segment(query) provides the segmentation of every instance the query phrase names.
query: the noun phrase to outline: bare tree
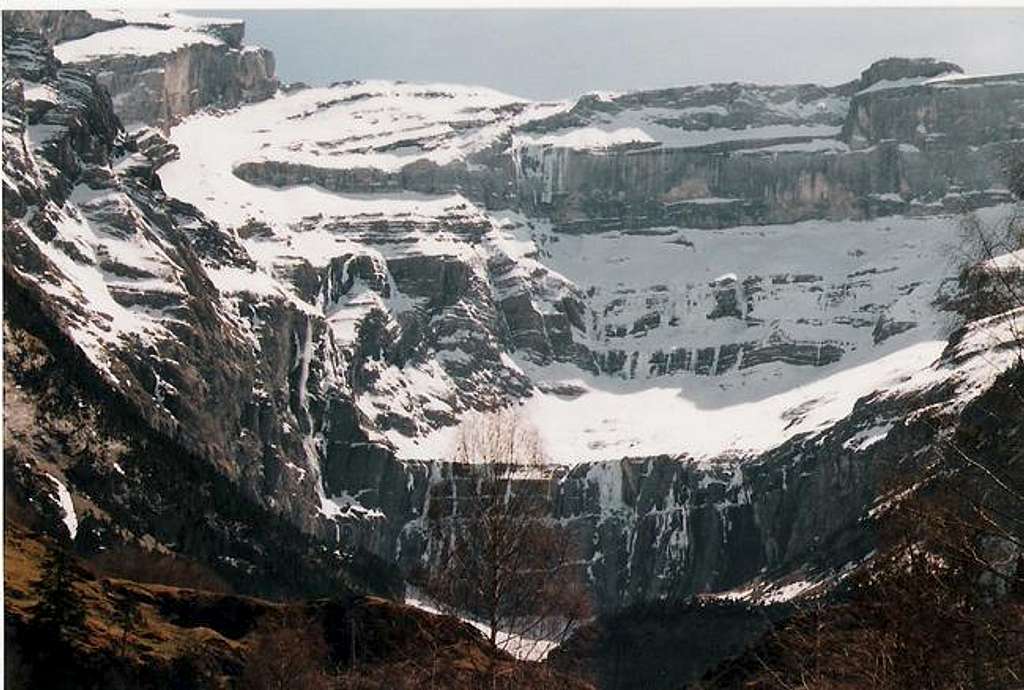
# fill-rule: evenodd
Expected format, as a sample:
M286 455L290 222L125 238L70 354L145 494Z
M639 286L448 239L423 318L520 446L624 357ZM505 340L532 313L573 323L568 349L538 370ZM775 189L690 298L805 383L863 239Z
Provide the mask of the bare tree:
M1024 309L1024 150L1013 149L1003 163L1007 186L1018 202L994 218L983 219L977 212L965 213L960 219L960 244L954 255L958 263L960 293L955 306L962 316L990 335L993 349L1012 347L1020 364L1024 362L1024 337L1021 313Z
M1024 306L1024 287L1021 283L1021 276L1024 272L1024 255L1020 254L1024 246L1024 209L1015 204L1009 211L997 218L986 222L976 213L965 214L960 221L961 239L960 256L961 262L960 275L971 317L982 317Z
M295 617L261 626L256 632L242 677L240 686L251 690L328 690L331 686L331 679L328 673L329 655L321 626L318 621Z
M574 543L569 532L550 518L550 486L541 442L536 430L512 409L471 416L460 426L454 450L453 482L435 486L430 508L432 571L426 582L429 593L453 613L475 617L486 625L491 646L523 656L536 656L538 645L556 643L564 639L576 622L588 615L588 601Z

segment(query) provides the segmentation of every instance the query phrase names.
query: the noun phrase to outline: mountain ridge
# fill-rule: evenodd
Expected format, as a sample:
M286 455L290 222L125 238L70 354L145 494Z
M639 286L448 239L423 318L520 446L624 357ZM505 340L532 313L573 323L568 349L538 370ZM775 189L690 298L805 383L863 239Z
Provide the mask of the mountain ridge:
M4 15L5 285L73 346L123 407L223 477L251 509L309 535L317 547L353 549L395 597L400 589L380 563L397 564L406 575L432 556L423 518L435 487L458 486L458 469L443 461L451 432L464 412L522 403L553 450L549 481L551 515L575 529L598 609L611 612L635 602L749 590L751 601L803 591L790 583L824 584L872 553L879 462L927 449L935 430L923 420L953 418L1011 359L996 346L1013 341L1012 315L969 323L949 344L960 277L948 250L959 238L955 215L971 209L990 222L1012 208L1002 160L1021 146L1018 77L942 77L956 66L927 61L876 63L852 87L701 87L582 99L574 104L531 104L484 89L372 82L289 90L247 92L241 34L184 44L149 60L214 51L234 56L215 67L221 94L172 107L159 89L128 109L88 73L92 59L61 66L50 49L131 26L155 33L192 28L100 23L94 33L48 18L53 41L9 29ZM92 532L85 515L115 514L121 475L105 454L53 468L37 460L13 478L58 532L64 528L47 471L70 493L81 548L105 547L112 535ZM274 562L256 537L219 529L220 507L199 506L218 535L201 555L215 561L238 547L258 566ZM140 525L127 537L182 549L174 535ZM125 80L139 63L129 50L103 66ZM991 118L958 132L950 123L985 104ZM126 131L120 121L141 112L151 127Z

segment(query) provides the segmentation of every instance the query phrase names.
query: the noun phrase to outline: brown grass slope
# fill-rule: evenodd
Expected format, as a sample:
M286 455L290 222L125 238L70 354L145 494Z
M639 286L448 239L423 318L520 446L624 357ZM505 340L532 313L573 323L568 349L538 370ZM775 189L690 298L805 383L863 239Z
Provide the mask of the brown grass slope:
M493 683L500 688L569 688L584 690L590 686L536 664L520 662L492 650L476 629L452 617L435 615L391 601L371 596L351 595L341 598L282 603L256 598L107 577L76 558L71 563L72 590L85 611L84 623L65 632L66 651L42 643L33 615L47 553L58 546L48 538L9 521L5 530L5 586L6 687L93 688L245 688L274 687L267 662L272 660L295 688L476 688ZM128 600L138 615L127 636L118 612Z

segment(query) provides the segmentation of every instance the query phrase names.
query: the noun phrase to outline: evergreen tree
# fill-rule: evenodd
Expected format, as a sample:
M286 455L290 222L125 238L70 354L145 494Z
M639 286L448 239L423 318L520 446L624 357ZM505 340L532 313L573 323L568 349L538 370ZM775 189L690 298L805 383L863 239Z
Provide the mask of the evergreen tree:
M80 598L73 586L72 557L68 551L58 546L50 547L42 566L42 576L35 585L40 600L31 608L31 620L37 631L43 638L55 642L67 642L68 630L82 627L85 620L85 612Z

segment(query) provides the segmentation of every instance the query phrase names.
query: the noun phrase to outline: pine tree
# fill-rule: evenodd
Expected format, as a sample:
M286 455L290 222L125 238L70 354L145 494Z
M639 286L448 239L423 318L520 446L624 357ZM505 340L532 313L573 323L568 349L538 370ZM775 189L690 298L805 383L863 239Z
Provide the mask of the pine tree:
M66 549L55 546L50 548L42 565L42 576L35 586L40 600L31 608L31 620L40 635L53 642L66 643L69 630L82 627L85 620L85 612L80 598L73 586L72 557Z

